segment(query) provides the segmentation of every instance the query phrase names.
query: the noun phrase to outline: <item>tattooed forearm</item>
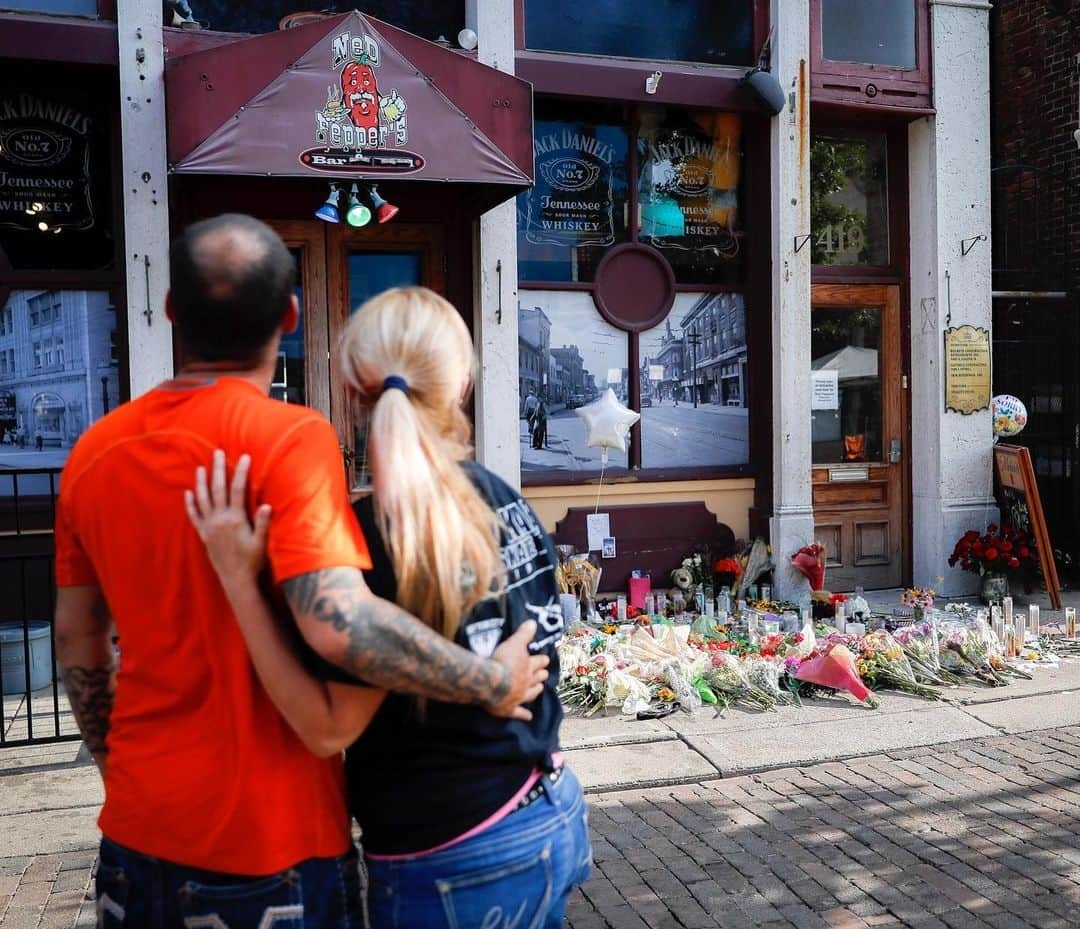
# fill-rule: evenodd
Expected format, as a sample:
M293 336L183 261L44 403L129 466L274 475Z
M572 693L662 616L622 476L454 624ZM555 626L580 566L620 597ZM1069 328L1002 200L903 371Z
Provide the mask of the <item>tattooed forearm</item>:
M109 730L114 694L112 668L94 668L70 667L63 670L62 677L66 693L78 726L89 751L97 756L108 752L106 741Z
M303 575L285 582L283 588L295 616L310 617L342 634L340 645L323 656L365 681L401 693L409 693L444 701L490 705L501 701L511 689L509 675L500 664L483 659L452 643L392 603L373 596L366 588L359 571L352 568L335 568Z

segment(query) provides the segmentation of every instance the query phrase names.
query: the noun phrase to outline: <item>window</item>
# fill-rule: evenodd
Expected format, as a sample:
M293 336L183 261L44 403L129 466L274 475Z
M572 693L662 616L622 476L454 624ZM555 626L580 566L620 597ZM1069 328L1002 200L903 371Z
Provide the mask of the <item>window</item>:
M98 16L98 0L0 0L0 10L13 10L89 16Z
M592 472L600 469L601 449L587 447L585 426L573 410L595 399L610 387L624 404L629 401L628 354L628 335L605 322L596 311L590 294L572 291L530 291L519 293L519 349L531 363L521 375L521 472ZM628 466L627 454L611 450L606 470L625 470Z
M540 100L536 124L537 186L519 198L519 371L522 475L525 482L562 481L599 472L601 452L587 448L585 428L574 411L610 389L622 403L642 413L625 454L609 453L607 470L650 471L649 477L679 476L670 472L744 468L749 462L747 391L748 356L743 251L743 143L741 118L736 114L662 106L604 108Z
M34 311L39 315L38 326L32 337L27 329L14 335L14 344L0 349L0 377L4 377L4 389L0 394L0 442L21 447L27 453L11 459L19 467L61 467L69 449L90 424L120 403L119 369L111 360L112 337L116 329L116 314L107 292L81 291L46 291L37 290L13 290L5 306L0 309L0 320L29 319ZM64 319L73 324L65 333ZM0 469L10 460L0 459Z
M818 265L859 266L888 266L890 261L887 155L887 141L884 133L843 130L815 132L811 141L811 207L812 263Z
M752 65L754 58L754 0L621 0L617 3L583 3L578 0L525 0L525 45L529 49L663 61L686 61L720 65Z
M9 335L14 335L14 330L13 314L10 308L4 308L0 313L0 336Z
M916 8L912 0L821 0L821 23L823 58L833 61L876 65L902 69L914 69L916 65Z
M305 9L316 9L329 14L349 12L354 9L432 41L442 37L453 41L465 25L465 3L461 0L414 0L405 4L397 0L376 0L324 2L314 5L297 4L294 0L271 0L259 3L236 3L229 0L200 0L192 5L195 17L207 28L218 31L248 33L264 33L278 30L284 18Z
M536 184L518 197L519 278L540 281L590 281L608 246L629 240L627 217L629 202L628 131L621 108L597 106L573 107L550 101L537 101L534 134Z
M32 311L30 314L30 324L33 329L39 326L41 321L40 316L40 312L36 311Z
M811 0L812 100L816 102L849 102L884 107L913 107L924 109L932 106L929 60L929 0Z
M662 249L682 283L714 283L720 270L729 278L740 260L739 197L741 173L741 118L735 113L642 106L637 141L639 171L637 225L639 239Z

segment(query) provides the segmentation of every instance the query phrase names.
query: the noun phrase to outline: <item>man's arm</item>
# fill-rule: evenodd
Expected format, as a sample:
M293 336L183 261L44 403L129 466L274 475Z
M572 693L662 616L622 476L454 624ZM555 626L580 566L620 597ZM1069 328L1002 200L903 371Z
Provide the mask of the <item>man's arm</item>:
M538 697L547 676L547 656L529 656L527 646L535 634L535 623L526 623L495 652L492 660L481 658L448 640L393 603L374 596L357 568L341 567L311 572L286 580L282 586L301 633L318 654L364 681L393 691L419 695L447 702L484 705L493 715L523 719L532 717L521 705Z
M58 587L55 617L55 642L66 694L77 724L88 749L104 774L107 757L107 741L115 687L113 650L110 639L110 620L101 591L97 586Z

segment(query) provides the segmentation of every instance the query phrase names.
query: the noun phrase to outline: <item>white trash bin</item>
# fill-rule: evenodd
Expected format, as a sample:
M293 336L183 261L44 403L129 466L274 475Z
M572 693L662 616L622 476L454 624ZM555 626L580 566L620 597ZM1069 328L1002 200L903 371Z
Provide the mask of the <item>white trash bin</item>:
M26 683L23 623L0 623L0 689L4 695L25 693ZM53 665L49 623L42 621L33 621L28 624L28 632L30 656L30 690L35 691L51 685Z

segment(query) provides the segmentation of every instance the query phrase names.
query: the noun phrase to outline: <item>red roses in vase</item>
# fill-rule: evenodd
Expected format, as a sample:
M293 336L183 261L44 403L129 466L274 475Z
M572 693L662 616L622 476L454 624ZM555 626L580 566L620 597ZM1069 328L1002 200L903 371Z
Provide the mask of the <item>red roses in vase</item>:
M1039 562L1033 543L1025 533L1006 525L1000 529L991 523L984 534L980 535L977 530L969 530L958 540L948 561L950 567L960 566L964 570L984 576L988 574L1010 575L1023 568L1032 567Z

